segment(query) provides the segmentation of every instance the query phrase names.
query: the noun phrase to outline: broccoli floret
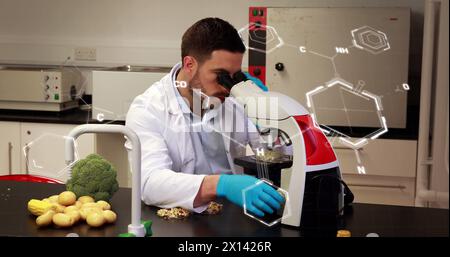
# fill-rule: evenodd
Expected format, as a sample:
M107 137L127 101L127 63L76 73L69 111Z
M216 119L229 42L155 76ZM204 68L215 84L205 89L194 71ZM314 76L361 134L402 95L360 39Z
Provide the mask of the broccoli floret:
M96 201L101 200L109 201L113 195L118 189L118 183L116 179L117 173L111 163L102 157L96 154L91 154L86 157L87 158L77 161L72 168L71 179L67 180L66 186L67 190L74 192L77 197L88 195L94 198Z

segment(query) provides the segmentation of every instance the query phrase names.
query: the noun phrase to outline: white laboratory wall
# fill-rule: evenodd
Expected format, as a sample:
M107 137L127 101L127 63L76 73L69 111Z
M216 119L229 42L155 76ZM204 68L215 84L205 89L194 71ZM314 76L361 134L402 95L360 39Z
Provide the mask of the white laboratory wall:
M170 66L179 60L181 36L186 29L197 20L209 16L220 17L229 21L238 28L248 24L248 6L320 7L390 7L395 6L410 7L412 11L412 33L417 40L412 40L412 47L420 53L421 47L421 32L423 12L423 0L417 0L278 0L252 1L232 0L224 1L212 0L174 1L160 0L55 0L0 0L0 63L37 64L63 64L69 56L73 59L67 63L87 66L108 65L147 65ZM74 47L92 47L97 49L97 61L73 62Z

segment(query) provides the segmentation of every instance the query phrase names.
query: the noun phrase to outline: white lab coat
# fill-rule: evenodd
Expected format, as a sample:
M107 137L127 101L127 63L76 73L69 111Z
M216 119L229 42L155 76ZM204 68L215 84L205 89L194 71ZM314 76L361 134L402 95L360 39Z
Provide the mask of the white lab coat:
M183 114L181 107L175 97L175 90L177 90L172 83L171 72L153 85L141 95L135 98L126 117L126 126L134 130L140 139L142 156L141 161L141 184L142 200L149 205L154 205L162 208L181 207L198 212L205 210L207 206L193 207L193 203L205 174L196 174L195 167L196 158L204 158L204 156L195 156L191 137L188 131L189 125ZM247 125L237 124L243 132L226 132L222 134L229 164L234 174L239 174L243 171L233 163L233 158L245 155L245 146L249 141L249 135L254 138L254 133L248 133L248 125L252 125L246 117L242 109L237 109L235 117L236 121L245 120ZM132 147L127 142L126 147ZM223 103L229 104L230 100ZM253 132L254 127L250 127ZM206 162L209 160L200 160Z

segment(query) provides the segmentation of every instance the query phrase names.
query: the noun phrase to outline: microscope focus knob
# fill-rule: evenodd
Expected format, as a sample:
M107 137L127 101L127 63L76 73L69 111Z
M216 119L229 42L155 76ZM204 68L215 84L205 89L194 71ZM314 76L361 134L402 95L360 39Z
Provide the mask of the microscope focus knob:
M279 62L280 63L276 63L275 65L275 69L279 71L283 71L284 69L284 64Z

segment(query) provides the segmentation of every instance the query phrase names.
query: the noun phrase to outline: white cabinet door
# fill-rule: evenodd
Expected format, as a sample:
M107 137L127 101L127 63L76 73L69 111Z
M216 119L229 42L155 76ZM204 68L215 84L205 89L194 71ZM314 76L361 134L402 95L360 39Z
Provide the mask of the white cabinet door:
M0 122L0 175L6 175L20 172L20 153L21 149L20 142L20 122Z
M77 125L56 124L38 123L21 123L21 146L25 148L21 156L21 160L22 170L26 173L54 178L65 182L68 178L67 165L65 162L65 151L64 144L66 135ZM78 158L83 158L90 154L95 152L95 138L94 134L85 134L76 139L76 153Z
M358 150L361 163L365 168L366 175L392 176L414 178L416 177L416 167L417 141L412 140L375 139L377 140L371 140L369 143ZM333 147L339 161L342 174L358 174L357 165L358 167L357 157L354 150L347 147L339 143L339 140L334 140Z
M417 141L413 140L403 140L381 139L371 140L369 143L358 150L361 163L358 163L355 151L339 143L340 141L331 139L332 144L340 164L340 168L344 179L351 189L355 196L355 202L410 206L414 205L416 169ZM363 165L365 174L359 174L357 167L359 165Z
M355 198L353 202L362 203L380 204L389 205L414 206L415 188L415 179L408 177L381 176L375 175L348 174L343 174L343 178L353 193Z

